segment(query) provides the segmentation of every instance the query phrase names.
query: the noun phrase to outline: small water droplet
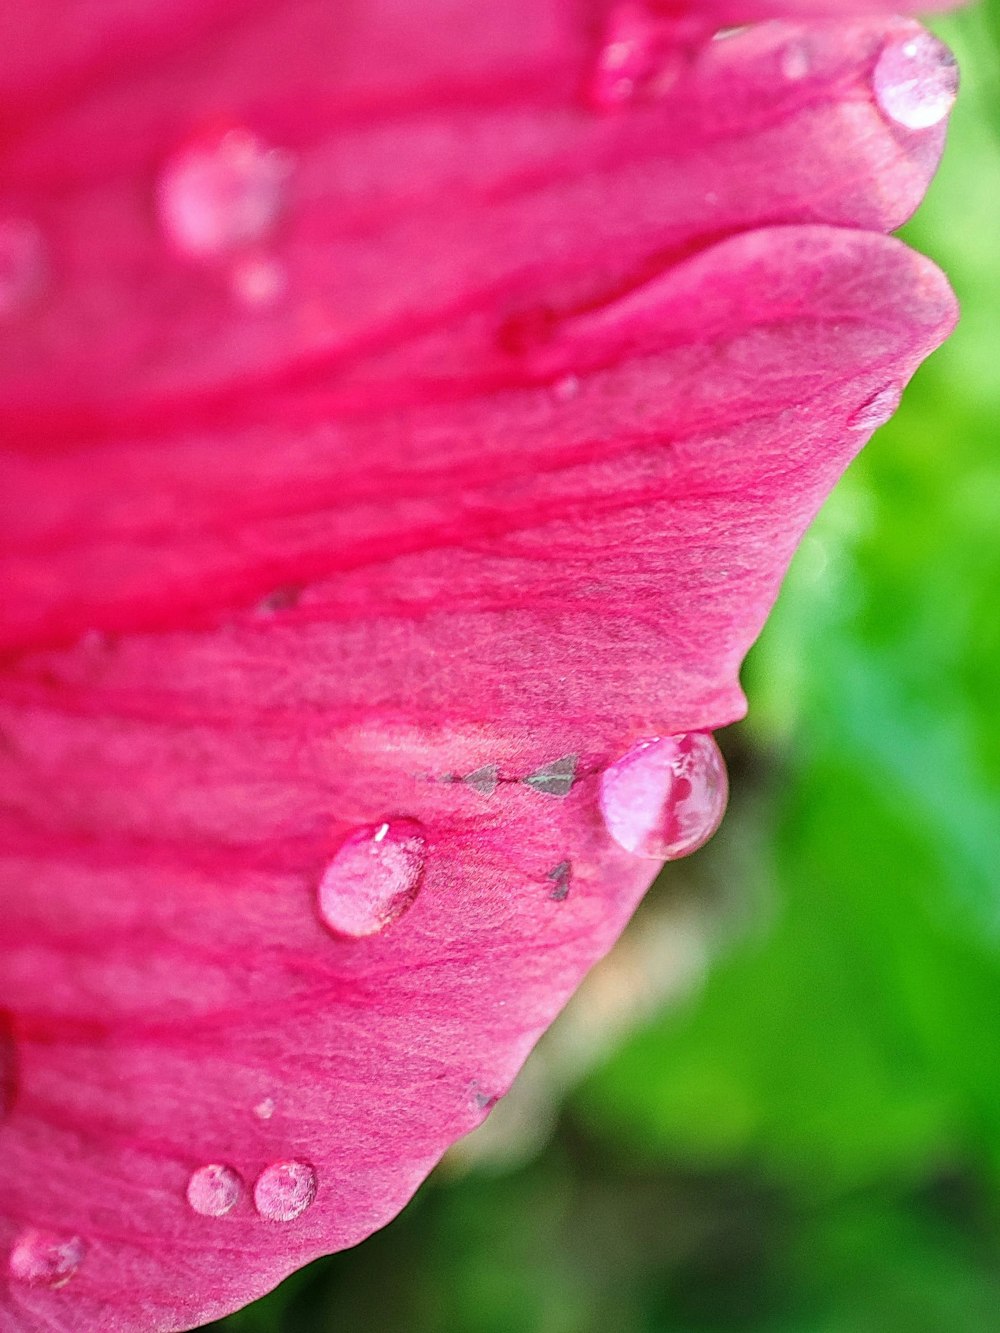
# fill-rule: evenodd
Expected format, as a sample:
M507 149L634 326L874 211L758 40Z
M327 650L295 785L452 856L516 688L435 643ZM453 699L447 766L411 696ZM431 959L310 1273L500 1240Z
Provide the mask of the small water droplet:
M552 391L554 396L558 402L569 402L578 395L580 388L580 380L576 375L570 374L564 376L554 383Z
M45 248L40 231L33 223L24 218L0 218L0 319L12 318L31 305L43 288L46 274Z
M312 1166L305 1161L292 1160L273 1163L262 1171L254 1185L254 1202L259 1215L268 1220L285 1222L293 1220L306 1211L314 1200L317 1188L316 1174Z
M649 859L664 860L688 855L703 845L719 827L727 803L728 785L724 761L713 736L697 732L640 741L601 775L599 801L605 824L613 839L627 851Z
M491 797L496 790L499 778L499 770L497 765L492 764L483 766L461 779L465 784L485 797Z
M29 1229L21 1233L9 1256L8 1266L11 1277L29 1286L40 1286L55 1289L63 1287L76 1273L86 1254L87 1245L80 1236L60 1234L41 1229Z
M574 782L578 759L577 755L566 755L541 767L523 778L522 782L540 793L557 797L564 797L569 794Z
M266 1121L271 1119L276 1109L276 1104L273 1098L267 1097L255 1105L253 1109L253 1113L259 1120Z
M787 43L780 51L778 59L781 75L790 82L798 82L807 77L812 67L812 56L809 48L803 40L794 40Z
M237 299L248 308L265 308L274 304L284 293L287 283L286 273L282 265L272 258L256 256L247 256L237 261L231 270L230 279L232 290Z
M901 400L901 389L896 385L887 385L870 396L849 418L848 425L850 429L870 433L887 423L898 408Z
M187 1200L192 1209L203 1216L220 1217L231 1211L241 1196L244 1185L240 1176L233 1168L223 1164L214 1163L197 1168L189 1178L186 1191Z
M553 883L549 896L553 901L562 902L568 897L571 881L571 863L567 860L563 860L551 869L547 874L547 879Z
M926 30L906 34L898 33L887 40L878 58L873 75L873 89L877 103L885 115L907 129L923 129L936 125L948 115L957 96L959 77L956 60L944 43Z
M610 110L636 99L653 99L665 93L677 80L683 67L684 51L678 41L676 24L651 12L647 4L632 0L625 0L612 8L608 16L588 89L588 98L592 105L602 110Z
M378 933L398 918L412 903L418 890L426 858L426 842L419 824L410 819L400 819L357 829L349 834L328 865L319 884L318 905L321 918L329 929L338 935L361 938Z
M195 258L213 259L264 241L274 230L285 205L291 162L288 153L268 145L247 129L232 129L224 134L188 144L168 160L158 183L158 207L162 224L170 240L182 253Z

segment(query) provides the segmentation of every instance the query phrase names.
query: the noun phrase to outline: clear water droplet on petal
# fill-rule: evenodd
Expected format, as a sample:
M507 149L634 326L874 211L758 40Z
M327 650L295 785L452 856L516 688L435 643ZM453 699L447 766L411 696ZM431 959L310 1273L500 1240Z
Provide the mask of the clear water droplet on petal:
M610 110L637 99L650 100L662 95L676 83L684 65L685 53L677 39L675 23L652 12L649 5L638 0L621 0L608 15L588 89L588 98L592 105L603 110Z
M355 829L343 842L324 872L318 888L318 908L321 919L330 930L341 936L361 938L379 933L410 907L418 891L426 860L426 841L421 827L415 820L400 819Z
M314 1168L307 1162L296 1160L276 1162L265 1168L256 1180L253 1193L255 1206L259 1215L268 1220L285 1222L294 1220L307 1210L314 1200L317 1189L317 1180Z
M271 1119L276 1109L276 1104L273 1098L267 1096L254 1106L253 1113L259 1120L266 1121Z
M892 35L881 49L873 74L873 91L879 107L888 118L907 129L926 129L939 123L949 114L957 95L959 78L957 62L946 45L928 31L917 31Z
M200 1167L193 1172L187 1184L186 1197L192 1209L203 1216L220 1217L230 1212L239 1200L243 1190L242 1177L232 1168L224 1164L214 1163Z
M41 292L45 284L46 270L45 246L40 231L35 224L22 217L0 218L0 319L13 318L30 306Z
M569 402L578 395L580 388L580 381L576 375L568 374L556 381L552 388L553 396L560 402Z
M850 417L848 423L849 428L856 431L872 432L888 422L899 406L901 399L901 390L898 385L891 384L883 387L868 398Z
M178 250L192 258L215 259L264 241L272 233L285 206L291 165L288 154L271 146L246 129L232 129L222 135L188 144L169 159L160 176L157 200L161 222L168 237Z
M69 1235L33 1228L21 1233L11 1251L8 1262L9 1273L13 1279L26 1285L58 1289L70 1281L80 1266L86 1254L87 1245L79 1235Z
M609 834L625 850L645 858L660 860L675 859L692 853L708 841L722 820L728 798L728 784L724 760L712 735L698 732L641 740L600 775L599 804Z

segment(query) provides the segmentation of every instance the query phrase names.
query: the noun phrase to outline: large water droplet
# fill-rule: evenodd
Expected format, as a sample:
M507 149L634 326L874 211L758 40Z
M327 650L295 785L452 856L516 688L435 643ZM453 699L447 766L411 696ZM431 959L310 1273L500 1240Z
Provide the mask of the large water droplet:
M426 842L419 824L408 818L357 829L348 836L330 862L319 884L318 905L321 918L328 928L337 934L357 938L374 935L398 918L411 904L418 890L426 858Z
M176 153L164 167L158 186L158 205L162 224L171 241L182 252L194 258L213 259L261 242L271 234L284 207L291 164L288 154L270 146L246 129L233 129L222 135L190 144Z
M884 387L873 394L851 415L848 421L849 428L857 431L872 432L888 422L899 406L901 399L901 391L899 386L892 384Z
M686 856L704 844L718 828L727 805L728 785L724 761L713 736L697 732L640 741L600 776L599 804L608 832L621 847L641 857L660 860Z
M193 1172L188 1182L186 1193L187 1201L194 1211L204 1216L221 1217L231 1211L242 1195L243 1185L241 1177L233 1168L223 1164L214 1163L200 1167Z
M957 96L959 76L955 58L943 42L927 31L920 31L909 34L898 34L888 39L878 58L873 75L873 90L879 106L885 115L907 129L923 129L937 124L947 116Z
M522 782L538 792L551 796L562 797L568 795L574 783L578 759L577 755L566 755L541 767L523 778Z
M262 1171L254 1186L254 1203L259 1214L268 1220L284 1222L294 1220L309 1208L316 1196L317 1184L315 1171L309 1163L296 1160L273 1163Z
M652 13L647 5L633 0L624 0L612 8L607 19L588 89L588 98L593 105L602 109L612 109L638 98L651 99L664 94L676 81L684 64L684 53L677 41L676 27L671 22Z
M270 1120L274 1113L277 1105L272 1097L265 1097L253 1107L253 1114L260 1120L265 1121Z
M9 1256L8 1265L11 1278L30 1286L42 1286L57 1290L71 1280L85 1257L87 1247L81 1236L60 1234L41 1229L28 1229L19 1236Z
M43 288L46 270L45 249L40 231L33 223L21 218L0 218L0 319L14 318L31 304Z

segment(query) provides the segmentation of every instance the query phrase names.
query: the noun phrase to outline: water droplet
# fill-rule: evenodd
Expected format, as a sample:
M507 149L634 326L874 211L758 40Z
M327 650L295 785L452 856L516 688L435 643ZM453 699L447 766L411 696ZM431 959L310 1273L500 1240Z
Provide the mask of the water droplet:
M887 385L873 394L850 416L848 423L849 429L870 433L887 423L898 408L901 400L901 389L896 385Z
M417 893L426 858L426 842L419 824L409 818L358 828L346 838L330 862L319 883L318 902L320 917L328 928L339 935L360 938L378 933L399 917L411 904Z
M559 379L553 386L552 393L558 402L569 402L579 394L580 382L576 375L570 374Z
M780 72L785 79L791 82L797 82L807 77L812 67L812 56L809 48L805 42L800 40L789 41L781 50L778 59Z
M544 794L559 797L564 797L569 794L574 782L578 759L577 755L567 755L541 767L522 779L523 783Z
M601 775L599 801L605 824L613 839L627 851L646 858L661 860L686 856L704 844L717 829L726 808L728 785L724 761L713 736L697 732L640 741Z
M221 1217L231 1211L241 1196L244 1187L240 1175L232 1168L223 1164L214 1163L200 1167L194 1171L188 1181L186 1195L188 1203L195 1212L207 1217Z
M959 76L956 60L944 43L930 33L923 30L907 34L900 33L888 39L878 58L873 75L873 89L878 105L886 116L903 127L916 130L935 126L947 116L957 96Z
M499 771L497 765L492 764L483 766L461 779L465 784L484 796L489 797L493 795L497 787L499 778Z
M265 308L274 304L284 293L287 283L287 275L282 265L272 258L257 256L247 256L237 262L231 270L230 279L233 292L237 299L248 308Z
M253 1114L260 1120L265 1121L270 1120L274 1113L276 1108L276 1104L273 1098L267 1097L255 1105L253 1109Z
M317 1188L316 1174L312 1166L307 1162L292 1160L273 1163L262 1171L254 1185L254 1203L259 1214L267 1220L287 1222L295 1219L308 1209L314 1200Z
M553 883L549 895L552 900L559 902L563 901L568 897L571 881L571 863L567 860L563 860L551 869L547 874L547 879Z
M81 1236L60 1234L45 1230L29 1229L21 1233L10 1254L8 1264L11 1277L30 1286L42 1286L52 1289L59 1289L71 1280L85 1257L87 1247Z
M45 248L39 228L25 218L0 218L0 319L11 318L20 313L34 301L43 288L46 273Z
M684 62L684 51L679 43L676 24L652 13L647 5L636 0L625 0L612 8L608 16L588 90L589 101L597 108L609 110L639 98L646 100L662 95L677 81Z
M191 143L175 154L165 166L158 185L158 207L163 228L176 247L185 254L194 258L213 259L261 242L273 232L285 204L291 164L288 154L268 145L247 129L231 129L225 134Z

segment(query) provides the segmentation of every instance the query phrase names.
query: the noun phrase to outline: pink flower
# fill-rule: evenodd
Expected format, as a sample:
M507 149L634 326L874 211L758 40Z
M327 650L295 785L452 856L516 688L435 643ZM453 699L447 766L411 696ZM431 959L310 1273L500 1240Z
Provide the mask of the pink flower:
M156 4L35 0L4 17L0 302L0 399L4 428L0 731L3 922L0 955L0 1240L3 1329L182 1329L239 1306L315 1255L356 1242L396 1213L450 1142L480 1121L589 965L609 948L661 863L703 841L722 815L726 779L709 733L743 714L737 670L769 607L792 550L823 496L954 319L949 288L932 265L887 236L918 203L939 156L955 75L945 49L906 19L767 24L712 42L718 24L820 10L804 3L403 0L161 0ZM826 2L823 13L889 8Z

